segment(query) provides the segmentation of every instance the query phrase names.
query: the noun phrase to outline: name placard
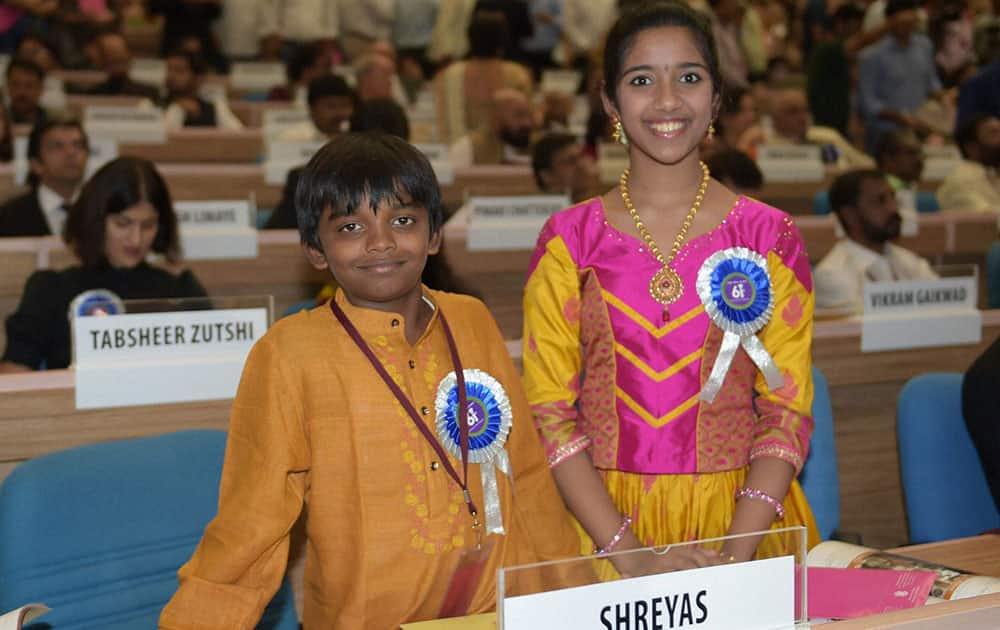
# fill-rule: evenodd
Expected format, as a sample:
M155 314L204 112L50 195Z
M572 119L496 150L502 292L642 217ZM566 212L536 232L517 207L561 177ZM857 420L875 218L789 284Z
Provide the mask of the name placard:
M257 232L254 226L250 202L246 200L228 200L220 201L176 202L175 207L178 218L182 249L186 259L193 260L246 258L255 258L258 254Z
M165 60L154 58L134 58L129 73L130 78L136 81L151 84L157 86L161 86L165 83L167 68Z
M467 241L467 247L470 251L511 250L532 249L535 245L539 232L551 215L569 206L569 198L563 195L536 195L532 196L490 197L471 197L468 204L470 219Z
M262 62L237 62L232 64L229 79L230 85L234 90L253 91L267 91L277 85L283 85L286 81L284 65L280 63Z
M416 143L414 146L425 155L430 162L440 185L448 185L454 183L454 170L450 158L448 147L442 144L434 143Z
M822 160L820 147L811 145L763 145L758 148L757 163L763 174L766 181L787 182L822 181L825 175L825 171Z
M924 146L924 152L925 158L922 179L930 181L939 181L945 178L961 161L961 155L957 147L953 145L944 145L940 146Z
M234 397L246 357L254 343L265 333L267 326L267 308L237 309L82 317L73 320L77 408L115 407L230 398Z
M791 628L795 627L794 562L792 555L776 558L627 579L504 599L502 613L502 630L566 630L582 628L617 630L641 630L691 627L706 630L741 628L747 630L760 629Z
M291 127L299 125L310 120L308 111L304 109L292 108L284 108L280 109L266 109L263 114L262 127L264 136L270 138Z
M958 277L929 280L867 283L864 289L864 311L861 344L864 352L978 343L981 339L981 314L976 308L978 293L976 277Z
M542 72L540 87L541 92L554 92L575 95L578 90L582 80L582 75L579 71L562 69L547 69Z
M598 146L598 164L600 176L600 180L602 184L614 184L619 182L622 173L629 165L628 150L626 146L616 143L600 143Z
M94 137L98 136L111 138L119 142L144 143L165 143L167 136L166 124L162 110L152 107L92 106L85 107L84 126L89 136Z
M315 153L324 145L326 141L293 142L281 141L269 142L268 159L265 165L265 176L267 184L283 184L289 171L293 168L303 165L310 160Z

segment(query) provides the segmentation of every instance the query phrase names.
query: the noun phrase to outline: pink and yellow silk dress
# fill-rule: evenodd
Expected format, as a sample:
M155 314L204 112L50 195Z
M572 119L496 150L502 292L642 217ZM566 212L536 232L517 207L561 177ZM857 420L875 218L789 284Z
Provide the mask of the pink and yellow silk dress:
M524 381L536 424L552 467L586 448L619 510L632 517L634 534L648 546L725 536L735 511L734 492L742 486L750 462L757 457L776 457L791 463L798 472L806 459L812 427L811 337L814 298L809 264L803 241L789 216L756 200L741 196L717 228L688 242L671 264L683 281L684 294L666 309L649 295L649 281L661 266L640 240L609 225L599 197L555 214L542 230L531 264L524 298ZM724 332L711 322L695 289L698 270L711 254L736 246L749 248L766 258L775 300L771 320L757 333L785 380L782 388L769 392L763 376L742 348L737 352L714 403L702 402L698 397L718 354ZM811 511L797 481L784 499L786 517L772 527L807 526L810 547L819 541ZM781 544L759 546L758 557L780 554ZM594 544L580 526L581 551L590 554Z

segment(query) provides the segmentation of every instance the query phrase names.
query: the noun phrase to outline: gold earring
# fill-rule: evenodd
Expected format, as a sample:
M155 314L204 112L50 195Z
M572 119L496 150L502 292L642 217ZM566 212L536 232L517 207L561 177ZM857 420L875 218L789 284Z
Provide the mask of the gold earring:
M628 139L626 135L620 120L616 120L614 124L613 129L612 136L614 140L620 144L627 146L628 144Z
M710 123L707 133L709 139L713 138L716 132L714 125L714 123Z

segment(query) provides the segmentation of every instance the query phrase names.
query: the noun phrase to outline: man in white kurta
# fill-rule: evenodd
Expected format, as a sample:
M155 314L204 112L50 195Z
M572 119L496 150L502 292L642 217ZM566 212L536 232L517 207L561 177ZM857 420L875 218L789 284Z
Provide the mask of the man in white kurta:
M1000 165L1000 119L984 114L973 117L956 131L956 140L964 159L945 177L937 193L942 210L993 213L1000 213L1000 177L997 170Z

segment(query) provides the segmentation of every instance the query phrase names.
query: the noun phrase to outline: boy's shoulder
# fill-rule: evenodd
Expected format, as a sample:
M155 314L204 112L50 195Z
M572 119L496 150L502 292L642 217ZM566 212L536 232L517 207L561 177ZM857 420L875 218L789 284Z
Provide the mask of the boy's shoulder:
M492 316L483 302L475 297L464 294L446 292L432 289L427 289L428 294L431 299L446 315L449 322L461 320L465 321L474 320L481 320L485 318L492 320Z

